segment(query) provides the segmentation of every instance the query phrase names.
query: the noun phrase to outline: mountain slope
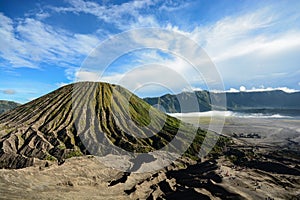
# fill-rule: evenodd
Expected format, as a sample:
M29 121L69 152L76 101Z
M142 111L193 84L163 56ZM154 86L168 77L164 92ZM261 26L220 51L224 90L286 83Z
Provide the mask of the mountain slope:
M177 151L184 147L189 139L193 140L194 133L197 133L193 144L188 150L186 154L193 157L200 149L200 145L206 133L206 132L184 123L153 108L148 104L122 87L103 83L84 82L69 85L61 88L49 94L30 102L0 116L0 167L9 168L20 168L33 165L37 160L56 160L60 162L67 158L88 154L105 155L112 153L119 154L118 149L112 150L111 145L117 146L123 151L142 153L149 152L165 147L175 136L180 129L181 135L176 139L177 145L168 145L168 150L172 150ZM136 133L140 137L133 137Z
M253 92L248 92L226 93L227 107L228 110L239 111L268 112L268 111L272 112L292 114L300 114L300 92L291 93L287 93L277 90L279 91ZM159 104L165 108L166 112L171 113L181 112L179 102L188 102L192 95L193 94L188 92L184 92L177 95L166 95L159 97L147 98L143 99L151 105ZM196 91L195 94L198 100L199 106L201 112L211 110L211 102L212 102L210 98L213 98L216 103L220 97L221 93L210 93L207 91ZM199 112L199 110L195 110L195 108L191 108L191 109L185 112Z
M1 114L8 111L13 109L18 106L22 104L17 103L12 101L0 100L0 114Z

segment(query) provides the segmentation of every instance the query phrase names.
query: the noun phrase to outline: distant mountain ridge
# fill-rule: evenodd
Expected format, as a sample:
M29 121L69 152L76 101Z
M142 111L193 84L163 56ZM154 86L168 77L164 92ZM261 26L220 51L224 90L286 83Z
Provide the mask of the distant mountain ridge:
M300 113L300 92L291 93L287 93L280 90L273 90L275 91L253 92L245 92L229 93L225 93L227 104L227 110L235 111L248 112L263 112L286 113L295 114ZM195 93L185 92L176 95L172 95L168 94L160 97L146 98L143 99L151 105L159 104L164 107L167 113L172 113L181 112L179 102L188 102L191 97L195 94L199 103L199 107L201 112L211 110L211 98L214 98L214 102L218 102L220 98L224 93L211 93L212 95L210 97L210 92L206 91L195 91ZM185 112L200 112L195 108L191 108Z
M17 103L12 101L0 100L0 114L1 114L8 111L13 109L22 104Z

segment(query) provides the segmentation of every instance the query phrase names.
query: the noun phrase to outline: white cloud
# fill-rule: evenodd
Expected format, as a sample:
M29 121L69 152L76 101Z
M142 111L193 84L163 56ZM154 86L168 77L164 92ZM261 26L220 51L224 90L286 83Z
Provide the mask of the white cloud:
M105 75L100 78L100 81L103 82L115 83L116 84L120 82L120 81L124 76L124 74L118 73L112 73L114 74Z
M191 87L193 91L203 91L203 88L199 87L192 87L194 86ZM188 90L184 90L182 91L187 91L188 93Z
M242 92L243 92L247 91L245 86L240 86L240 89L238 89Z
M265 88L253 88L246 91L249 92L255 92L266 91L270 91L279 90L283 91L287 93L290 93L299 92L299 90L297 90L285 87L277 87L275 88L269 87Z
M191 4L188 2L179 2L181 3L174 1L164 1L162 5L157 9L164 12L166 11L167 12L172 12L180 10L185 8L189 6Z
M40 97L32 97L25 99L29 102L34 100Z
M72 81L76 80L76 74L79 69L80 68L72 67L68 67L70 68L66 68L65 72L64 70L65 75L68 80Z
M287 26L285 18L279 10L272 10L270 6L270 9L264 9L238 16L227 17L209 26L199 26L189 33L183 32L192 38L196 41L203 47L219 70L225 82L240 84L244 82L249 83L255 81L259 84L265 83L266 80L281 80L289 74L293 74L299 68L300 56L300 31L299 27L290 27L286 29L281 28Z
M252 87L251 89L247 89L243 86L240 86L240 89L238 90L234 88L230 88L232 89L225 91L228 92L232 93L239 92L261 92L272 91L279 90L283 91L287 93L290 93L299 92L299 90L292 89L287 87L266 87L262 86L258 88Z
M225 92L230 93L247 92L262 92L273 91L280 90L287 93L292 93L299 92L300 90L293 89L286 87L265 87L262 85L259 87L253 87L250 89L248 89L244 86L240 86L239 89L233 88L229 88L231 89L223 91L217 90L212 90L211 92L217 93L221 93Z
M84 69L80 69L75 75L77 81L99 81L112 83L120 85L128 89L133 92L137 92L138 95L144 96L150 96L157 92L163 94L167 92L170 93L178 93L182 91L193 91L194 87L190 84L190 80L186 78L176 70L176 66L172 65L168 66L167 62L168 63L175 64L174 60L163 60L166 58L159 57L158 54L151 52L143 54L147 57L142 63L138 63L135 67L125 72L117 73L104 73L102 77L100 77L100 73L84 71ZM147 63L147 61L157 61L161 59L162 62L151 62ZM125 65L123 68L127 68Z
M90 60L96 59L95 63L88 60L85 61L89 64L84 64L80 70L76 75L77 80L93 81L97 79L101 81L119 84L132 91L134 91L143 86L150 92L152 92L160 86L166 89L170 89L177 93L183 90L193 91L194 84L205 84L205 81L197 70L189 63L181 57L171 54L165 55L168 53L157 50L149 49L139 49L130 54L130 60L134 60L134 62L130 62L126 64L125 60L118 61L117 67L113 66L114 70L111 73L110 66L106 68L101 78L93 74L84 71L94 70L97 71L97 68L91 67L90 63L96 66L103 66L104 59L98 59L104 56L92 56ZM100 75L100 67L97 75ZM131 43L130 39L125 41ZM106 57L113 57L109 55L105 56ZM149 84L153 84L150 88Z
M68 85L70 83L60 82L55 84L57 85L55 86L62 87Z
M31 18L26 18L17 22L12 20L0 13L0 41L1 45L0 47L1 57L11 64L9 66L16 67L22 67L39 68L41 63L54 64L61 66L75 66L79 64L85 56L87 56L90 52L100 41L96 36L79 34L73 34L61 29L54 28L39 21Z
M148 64L146 65L140 66L129 71L121 74L105 75L100 79L101 81L113 83L121 85L126 88L133 92L137 90L141 90L143 88L147 88L148 92L152 92L157 89L164 90L172 91L177 93L189 88L189 91L192 91L191 85L189 84L188 80L186 80L178 73L174 70L167 66L164 66L160 64Z
M19 54L27 50L22 46L22 42L16 39L15 38L13 25L13 21L9 18L0 13L0 43L1 43L0 47L1 57L7 60L14 66L21 66L25 65L25 66L34 68L35 67L31 62L27 60L23 57L19 56Z
M66 7L51 7L51 9L57 12L64 12L81 13L85 13L93 15L102 20L108 23L113 24L122 30L127 30L131 28L135 28L153 26L159 26L155 19L152 15L141 15L140 13L141 11L145 12L148 7L155 5L156 1L150 0L136 1L132 1L120 4L112 5L101 5L95 2L90 1L76 0L67 0L70 6Z
M76 80L79 81L99 81L99 74L96 72L81 71L77 71L79 72L76 72Z
M227 91L226 92L236 93L234 92L239 92L241 91L234 88L231 88Z
M35 16L38 20L42 20L47 18L51 16L49 13L41 12L37 13Z
M296 30L294 31L285 30L277 33L272 31L281 20L280 13L275 15L273 10L267 9L263 9L252 13L238 16L224 18L209 26L203 27L197 27L189 34L192 38L201 44L215 62L221 62L225 60L233 59L236 57L245 56L254 53L258 56L262 55L280 53L292 48L300 46L300 40L299 38L300 32Z

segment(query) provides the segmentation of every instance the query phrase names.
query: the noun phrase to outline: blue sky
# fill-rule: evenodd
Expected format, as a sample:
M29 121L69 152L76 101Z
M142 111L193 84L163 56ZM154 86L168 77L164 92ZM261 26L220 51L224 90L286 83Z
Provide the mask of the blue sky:
M72 0L60 1L48 0L29 0L25 1L9 0L0 0L0 98L24 103L49 92L61 86L78 80L83 75L79 73L84 61L99 44L117 34L133 29L147 27L154 27L176 32L190 38L203 48L219 72L224 84L224 89L232 92L241 90L245 91L270 90L278 88L291 92L300 90L300 1L296 0L251 1L241 0L220 0L168 1L160 0L126 1L94 1ZM140 69L137 68L153 63L169 67L172 71L188 75L190 65L180 58L158 49L142 49L130 53L126 53L109 66L109 71L99 80L123 84L121 80L127 73L130 78L125 86L133 83L138 86L143 76L166 78L165 84L174 86L176 93L184 90L175 78L175 73L165 73L156 66ZM168 87L161 88L157 85L153 87L144 86L142 93L139 87L133 88L140 96L154 96L169 92ZM207 89L207 85L200 79L185 77L193 89ZM146 34L143 39L147 40Z

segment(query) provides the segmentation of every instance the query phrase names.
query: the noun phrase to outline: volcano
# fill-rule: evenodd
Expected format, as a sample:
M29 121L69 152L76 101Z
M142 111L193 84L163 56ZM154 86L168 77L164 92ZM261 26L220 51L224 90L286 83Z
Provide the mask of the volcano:
M121 86L98 82L79 82L62 87L48 94L1 115L0 116L0 168L22 168L34 165L37 162L45 160L54 161L61 163L66 159L76 156L88 155L90 154L102 156L110 154L120 154L125 151L131 153L146 153L161 149L170 151L181 152L190 157L196 157L206 133L206 131L201 130L168 115L152 107L147 103Z

